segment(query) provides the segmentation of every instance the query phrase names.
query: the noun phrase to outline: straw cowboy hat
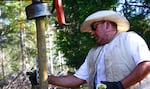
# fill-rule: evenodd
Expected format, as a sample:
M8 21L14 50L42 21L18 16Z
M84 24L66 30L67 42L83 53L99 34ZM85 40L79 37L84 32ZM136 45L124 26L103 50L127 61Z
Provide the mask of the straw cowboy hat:
M117 12L106 10L102 11L99 11L94 13L87 17L81 26L80 30L82 31L80 32L90 32L91 30L91 24L94 22L108 20L106 21L111 21L116 23L117 25L117 30L120 32L128 31L130 27L129 21L123 16L117 13Z

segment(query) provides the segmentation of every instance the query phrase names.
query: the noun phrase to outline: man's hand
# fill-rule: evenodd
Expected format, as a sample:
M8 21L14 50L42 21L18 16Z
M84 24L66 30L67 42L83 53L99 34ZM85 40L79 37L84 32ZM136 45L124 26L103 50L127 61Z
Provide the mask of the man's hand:
M121 82L120 81L118 82L113 82L101 81L101 83L106 85L108 87L105 89L124 89L124 88Z
M25 73L29 76L29 80L30 80L32 85L38 85L37 76L36 72L38 71L36 70L32 71L34 72L29 72Z

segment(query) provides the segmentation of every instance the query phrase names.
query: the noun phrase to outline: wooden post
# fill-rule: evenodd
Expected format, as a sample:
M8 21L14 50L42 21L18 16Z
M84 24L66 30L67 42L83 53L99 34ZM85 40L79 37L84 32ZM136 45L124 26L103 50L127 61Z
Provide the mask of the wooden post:
M48 80L47 82L48 76L48 71L47 73L48 69L46 55L46 48L45 33L45 24L44 17L38 17L40 18L36 18L36 22L37 36L37 41L38 55L38 59L39 73L39 81L40 89L48 89Z
M45 16L47 16L51 14L50 11L50 9L48 3L44 3L43 1L45 0L32 0L32 4L28 6L27 6L25 10L26 10L27 19L31 20L32 19L36 19L37 40L37 44L38 60L38 68L39 68L38 72L39 76L38 75L39 79L39 85L40 89L48 89L48 68L47 64L46 49L45 33L45 27L46 29L45 22Z

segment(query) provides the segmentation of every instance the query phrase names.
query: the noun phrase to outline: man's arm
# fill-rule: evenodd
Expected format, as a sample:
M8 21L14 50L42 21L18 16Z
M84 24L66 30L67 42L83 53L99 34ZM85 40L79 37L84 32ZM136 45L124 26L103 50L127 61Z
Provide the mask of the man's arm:
M146 61L139 63L129 75L122 80L117 82L113 82L103 81L100 82L102 83L106 85L107 85L107 89L124 89L128 88L133 85L137 83L138 82L139 82L145 78L149 73L150 75L150 61Z
M135 68L128 76L124 78L121 82L125 89L135 84L143 79L149 74L150 74L150 61L143 61L145 62L141 62L141 63L136 66L138 67L135 67Z
M78 78L72 75L66 76L58 76L60 77L56 76L50 75L48 77L48 83L54 85L68 88L73 88L78 87L83 84L87 82L86 81Z

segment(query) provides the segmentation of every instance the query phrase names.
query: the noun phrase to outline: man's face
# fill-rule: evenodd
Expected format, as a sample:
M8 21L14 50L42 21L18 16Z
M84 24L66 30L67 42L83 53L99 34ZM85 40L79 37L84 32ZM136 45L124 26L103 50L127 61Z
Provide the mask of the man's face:
M92 27L91 35L93 36L96 42L100 45L104 45L106 42L107 35L106 34L105 22L104 21L102 22L96 22L91 25Z

